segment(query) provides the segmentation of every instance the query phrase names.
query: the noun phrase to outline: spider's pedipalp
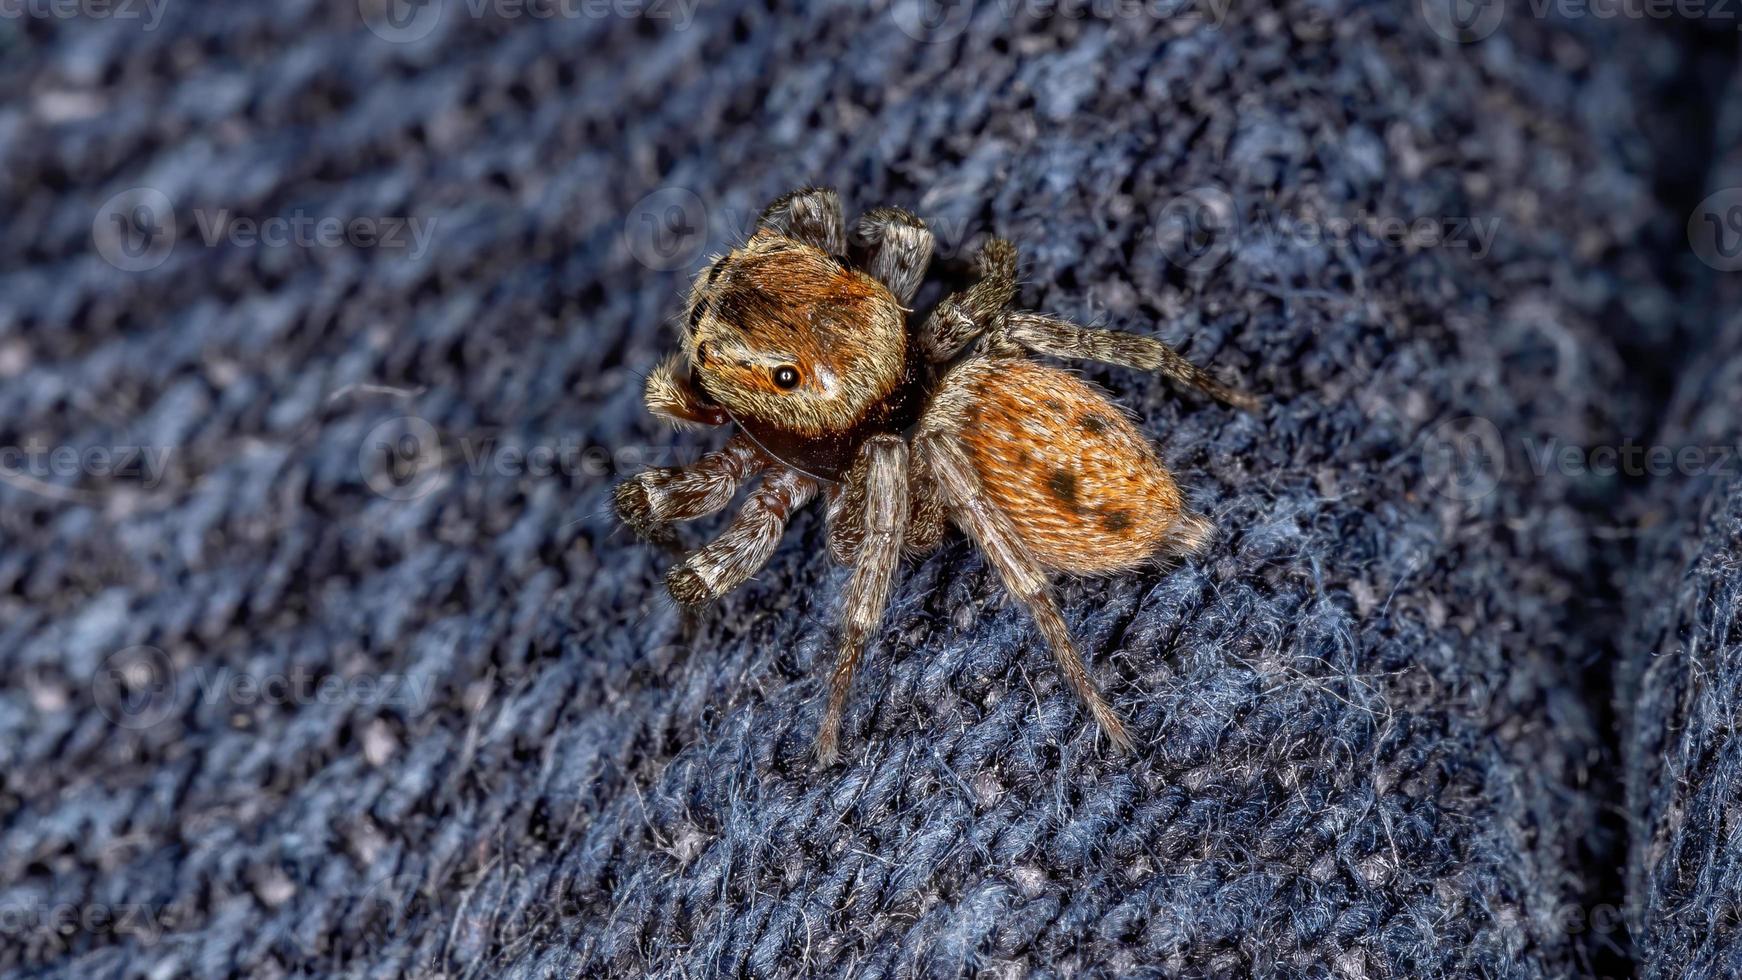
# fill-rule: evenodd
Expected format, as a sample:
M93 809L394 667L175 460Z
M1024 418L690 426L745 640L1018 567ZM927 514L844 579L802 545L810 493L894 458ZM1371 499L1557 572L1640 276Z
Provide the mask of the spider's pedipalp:
M737 587L765 566L775 549L792 513L813 499L819 488L816 482L793 471L782 469L771 472L748 498L721 535L674 566L666 577L667 589L675 600L686 607L696 607L712 601Z
M1114 745L1122 751L1131 751L1133 744L1121 717L1105 700L1084 665L1049 587L1047 575L1025 544L1011 518L988 499L965 449L950 436L931 432L922 436L918 449L925 456L936 477L938 487L959 527L981 547L1008 590L1026 606L1055 656L1065 678Z
M838 196L832 188L808 187L791 192L777 199L765 208L758 221L758 228L767 228L784 237L815 246L831 256L845 256L847 248L843 210Z
M706 454L687 466L650 468L618 484L613 491L614 509L622 522L643 537L649 537L661 527L672 522L692 520L712 514L725 507L744 481L769 465L768 460L747 436L738 433L720 450Z
M931 259L934 248L934 237L923 221L905 209L894 207L878 207L861 216L854 229L853 244L864 253L863 268L887 287L904 308L914 299Z
M1256 398L1223 383L1187 359L1173 348L1155 339L1123 331L1103 328L1087 328L1056 318L1035 313L1013 313L1006 320L1006 331L1011 341L1032 352L1063 358L1092 360L1148 372L1158 372L1177 384L1200 391L1219 401L1244 411L1256 412L1261 408Z
M816 741L818 760L828 766L837 756L839 727L853 675L868 638L882 621L906 534L908 511L908 447L899 435L885 434L868 439L861 452L865 460L863 500L864 535L857 552L854 568L843 602L841 647L831 677L829 699Z
M683 354L674 353L661 362L648 376L645 385L644 400L650 412L656 416L680 425L694 424L715 426L724 424L731 419L724 409L709 399L695 387L689 375L683 369Z

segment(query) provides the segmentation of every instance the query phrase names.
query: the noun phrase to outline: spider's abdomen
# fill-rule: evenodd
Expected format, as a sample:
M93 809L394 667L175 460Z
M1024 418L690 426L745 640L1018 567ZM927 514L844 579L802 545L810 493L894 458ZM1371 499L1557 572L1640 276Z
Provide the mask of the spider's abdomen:
M926 428L955 428L967 449L989 502L1009 515L1028 549L1048 569L1083 574L1106 573L1130 568L1159 553L1195 550L1207 536L1208 524L1186 511L1179 489L1139 429L1099 391L1070 373L1032 361L1014 359L964 363L944 378L927 414Z

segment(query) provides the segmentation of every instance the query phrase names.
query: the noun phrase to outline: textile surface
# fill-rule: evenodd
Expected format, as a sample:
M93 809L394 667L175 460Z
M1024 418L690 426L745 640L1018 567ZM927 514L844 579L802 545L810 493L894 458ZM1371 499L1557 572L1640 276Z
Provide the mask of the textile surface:
M1650 479L1567 462L1630 442L1736 443L1737 286L1689 249L1689 209L1720 188L1733 31L1512 8L1502 22L1449 27L1442 5L1341 1L1108 5L846 3L586 5L166 2L70 18L49 9L0 19L0 444L0 974L19 977L1122 976L1548 977L1736 972L1737 606L1742 487L1715 471ZM662 593L675 552L634 539L608 513L611 483L643 466L692 460L724 434L668 431L641 407L641 378L671 346L688 275L748 233L763 202L812 182L836 186L852 210L897 203L923 215L941 239L928 302L959 279L986 234L1019 241L1025 308L1160 337L1266 402L1245 416L1129 370L1074 365L1132 412L1218 535L1202 556L1056 588L1087 661L1140 745L1115 755L1059 677L1030 620L961 537L902 570L885 624L855 681L835 767L812 759L845 571L827 563L820 507L799 514L765 572L709 610L684 615ZM721 524L682 528L691 548Z
M1742 900L1742 858L1730 843L1738 794L1735 735L1737 686L1742 682L1742 630L1736 619L1742 597L1742 464L1736 463L1737 392L1742 359L1742 285L1732 271L1696 278L1690 285L1689 328L1710 338L1677 380L1654 444L1689 452L1705 465L1674 469L1667 479L1655 479L1630 502L1629 524L1640 529L1636 561L1617 577L1621 592L1627 596L1628 630L1618 689L1622 694L1630 835L1627 900L1643 975L1662 977L1736 975L1742 966L1737 924L1726 911ZM1742 91L1733 77L1714 129L1719 153L1707 181L1714 198L1730 206L1742 181Z

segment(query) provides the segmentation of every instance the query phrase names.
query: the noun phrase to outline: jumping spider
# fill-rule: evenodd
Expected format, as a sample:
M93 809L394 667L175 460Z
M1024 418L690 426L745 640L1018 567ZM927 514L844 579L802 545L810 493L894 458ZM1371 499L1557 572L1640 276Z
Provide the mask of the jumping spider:
M871 632L880 625L899 560L931 552L952 523L977 543L1008 589L1026 604L1067 680L1114 744L1128 751L1131 738L1086 671L1047 584L1050 572L1093 574L1128 570L1154 557L1195 552L1209 538L1210 523L1186 510L1180 490L1139 431L1103 394L1074 375L1031 359L1030 354L1087 359L1158 373L1233 406L1254 411L1255 399L1224 385L1157 340L1115 330L1083 328L1042 314L1015 311L1017 249L1008 241L992 238L976 255L978 283L945 299L915 331L905 316L931 259L934 238L920 219L901 208L881 207L862 216L854 229L853 266L839 200L833 190L810 187L784 196L765 209L749 242L707 266L690 291L682 349L651 372L644 397L652 414L680 423L738 426L725 446L688 466L646 470L615 488L615 509L625 524L649 537L670 522L696 519L723 509L750 476L764 476L722 535L669 570L667 590L683 606L705 605L742 584L769 561L790 515L819 495L826 500L829 550L836 561L853 567L844 602L841 644L816 750L824 765L836 758L840 722L854 669Z

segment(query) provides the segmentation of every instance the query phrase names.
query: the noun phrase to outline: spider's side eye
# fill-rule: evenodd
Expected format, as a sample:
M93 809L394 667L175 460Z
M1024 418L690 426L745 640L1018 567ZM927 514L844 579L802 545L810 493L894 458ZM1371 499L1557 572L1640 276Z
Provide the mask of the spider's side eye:
M791 390L799 384L800 376L798 369L792 365L781 365L773 370L773 381L780 388L784 390Z

